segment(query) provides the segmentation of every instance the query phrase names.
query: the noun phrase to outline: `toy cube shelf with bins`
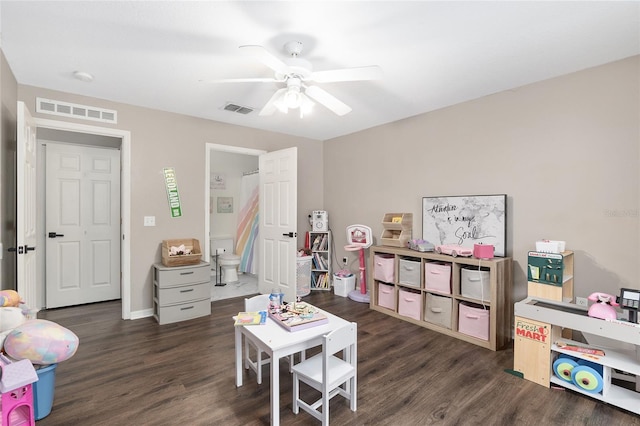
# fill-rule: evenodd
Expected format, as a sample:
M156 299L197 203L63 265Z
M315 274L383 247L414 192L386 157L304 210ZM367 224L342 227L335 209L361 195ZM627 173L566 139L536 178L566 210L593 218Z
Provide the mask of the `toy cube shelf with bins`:
M400 247L374 246L369 249L373 273L369 273L370 308L389 315L495 351L503 348L511 341L512 307L511 303L512 269L511 258L507 257L484 260L466 257L456 257L430 252L420 252Z
M311 231L309 240L312 259L311 270L311 290L331 290L331 234L327 231Z

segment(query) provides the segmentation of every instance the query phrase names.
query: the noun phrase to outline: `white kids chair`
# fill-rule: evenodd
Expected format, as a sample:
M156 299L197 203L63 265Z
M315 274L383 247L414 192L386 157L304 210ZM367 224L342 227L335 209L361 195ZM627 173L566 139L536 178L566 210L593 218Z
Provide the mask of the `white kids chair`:
M252 360L249 353L250 343L249 339L245 339L245 370L250 368L257 374L257 383L262 384L262 366L266 365L270 363L270 358L255 345L251 344L251 346L255 348L256 354L256 361ZM244 299L245 307L245 312L250 312L265 311L268 309L269 301L269 294L261 294L259 295Z
M255 361L251 358L249 350L250 346L250 340L245 338L245 370L250 368L257 374L257 383L262 384L262 367L270 363L271 361L267 354L262 351L252 343L251 344L256 353L256 359ZM269 294L261 294L259 295L244 299L245 305L245 312L267 311L269 304ZM294 355L293 354L287 359L291 367L294 363ZM304 353L301 354L301 359L304 359Z
M355 412L357 408L357 324L353 322L323 336L322 352L293 366L293 413L298 414L300 408L306 411L317 419L322 421L323 426L329 426L329 400L339 394L350 401L350 409ZM300 399L300 380L322 393L321 399L310 404ZM338 352L342 352L342 358L335 356ZM322 406L322 411L317 410Z

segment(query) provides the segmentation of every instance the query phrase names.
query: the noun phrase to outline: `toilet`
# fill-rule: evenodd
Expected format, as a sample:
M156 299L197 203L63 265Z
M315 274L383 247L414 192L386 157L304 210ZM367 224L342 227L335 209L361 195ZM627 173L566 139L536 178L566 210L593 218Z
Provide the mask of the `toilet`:
M234 247L233 238L211 238L210 243L212 260L213 260L212 264L216 264L216 254L217 256L217 264L220 268L222 272L221 281L223 283L229 283L238 282L238 267L240 263L240 256L233 253Z
M219 256L219 264L221 268L222 272L222 283L231 283L239 281L238 276L238 267L240 263L240 256L233 254L223 254Z

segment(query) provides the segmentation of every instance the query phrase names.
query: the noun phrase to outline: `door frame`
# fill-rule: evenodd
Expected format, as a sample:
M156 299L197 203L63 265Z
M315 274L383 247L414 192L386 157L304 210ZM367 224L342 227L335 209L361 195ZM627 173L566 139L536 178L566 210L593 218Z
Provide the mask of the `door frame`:
M205 248L204 253L204 258L207 263L210 258L210 222L211 218L210 207L210 200L211 192L210 188L211 160L211 153L215 151L232 153L249 155L258 157L263 154L267 154L267 151L258 149L246 148L234 146L209 143L205 143L205 188L204 203L205 221L204 244Z
M131 135L130 131L95 126L62 121L38 118L34 117L37 127L64 131L75 132L118 138L122 140L120 152L121 160L121 178L120 182L121 190L121 203L120 207L121 227L120 267L121 275L121 289L122 319L132 319L131 314L131 266L130 257L131 249L130 245L131 227Z

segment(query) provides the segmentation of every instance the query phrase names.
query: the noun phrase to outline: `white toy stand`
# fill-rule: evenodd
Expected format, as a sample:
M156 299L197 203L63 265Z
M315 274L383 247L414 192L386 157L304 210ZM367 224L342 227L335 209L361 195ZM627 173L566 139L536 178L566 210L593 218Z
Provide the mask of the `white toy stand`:
M363 225L356 224L347 227L346 230L348 244L343 248L348 251L359 251L360 289L353 290L348 294L348 298L357 302L368 303L370 302L370 297L367 291L366 280L365 255L365 249L372 245L372 231L370 227Z

